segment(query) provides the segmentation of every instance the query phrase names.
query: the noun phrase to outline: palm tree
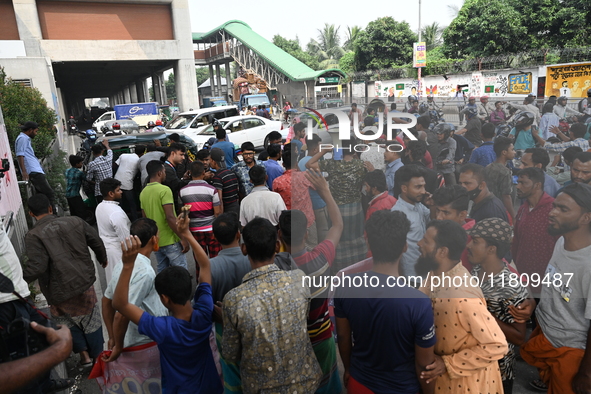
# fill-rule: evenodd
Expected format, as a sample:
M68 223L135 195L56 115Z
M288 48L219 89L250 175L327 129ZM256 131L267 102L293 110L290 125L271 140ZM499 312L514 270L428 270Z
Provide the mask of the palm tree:
M440 26L438 22L433 22L432 24L425 26L422 30L422 39L426 44L426 49L430 50L435 48L442 44L442 34L444 29Z
M347 27L346 39L343 45L343 48L347 51L352 51L354 43L362 30L363 29L359 26L356 25L352 27L348 26Z
M333 67L323 67L322 65L330 65L338 64L338 60L344 55L345 51L340 45L339 27L337 27L333 24L325 24L325 26L322 30L318 30L319 34L317 40L311 39L307 46L307 51L318 59L324 69Z

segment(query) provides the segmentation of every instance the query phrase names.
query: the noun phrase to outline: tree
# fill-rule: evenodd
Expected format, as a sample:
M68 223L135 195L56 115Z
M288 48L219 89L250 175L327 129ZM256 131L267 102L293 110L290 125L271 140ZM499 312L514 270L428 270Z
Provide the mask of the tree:
M300 45L299 40L296 36L296 40L290 40L285 38L280 35L275 35L273 38L273 44L280 48L306 65L314 70L318 70L319 68L318 60L310 54L303 51Z
M165 86L167 98L169 99L176 100L176 91L175 78L174 73L170 73L172 74L169 74L168 78L165 82Z
M195 69L197 82L197 86L201 85L204 82L209 78L209 68L207 67L196 67Z
M363 30L360 26L352 26L354 27L347 26L346 40L345 41L343 45L343 49L347 51L353 51L354 47L354 44L358 37L360 32Z
M307 46L307 52L318 59L320 68L325 69L338 67L338 60L345 54L345 50L340 45L340 38L339 31L340 27L337 27L333 24L326 24L322 30L318 29L318 40L311 39Z
M339 59L338 68L342 70L342 71L346 73L350 73L355 71L355 53L351 51L349 52L348 52Z
M412 32L407 22L397 22L391 17L383 17L369 23L365 29L360 32L354 46L355 50L355 64L356 70L360 71L389 68L393 66L399 66L410 63L412 59L413 44L417 39L416 34Z
M441 37L444 29L440 26L438 22L433 22L432 24L425 26L422 30L422 35L421 39L426 43L426 47L427 51L434 49L442 44L442 39Z
M454 19L457 17L461 8L461 7L455 4L449 4L451 5L447 5L449 15Z
M455 58L480 57L513 52L523 51L531 48L532 42L528 39L527 28L524 24L526 18L504 0L466 0L458 15L443 33L444 45L444 52L448 57Z
M2 107L10 145L14 153L14 143L21 130L19 126L27 121L36 121L39 125L39 130L36 136L32 141L32 145L36 155L39 159L43 159L47 157L51 154L51 143L55 139L56 131L54 126L57 121L57 117L55 111L49 108L41 93L37 88L27 87L13 81L7 76L2 67L0 67L0 107Z

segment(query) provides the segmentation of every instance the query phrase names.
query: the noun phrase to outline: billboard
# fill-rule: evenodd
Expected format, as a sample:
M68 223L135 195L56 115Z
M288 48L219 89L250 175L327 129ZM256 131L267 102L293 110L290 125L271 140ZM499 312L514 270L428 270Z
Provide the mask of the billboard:
M548 66L546 69L546 85L545 96L549 96L554 95L558 97L562 96L578 98L587 97L586 91L591 87L591 62L582 64L557 66Z
M418 43L414 43L413 46L413 67L418 68L427 66L426 65L426 46L425 42L420 42Z

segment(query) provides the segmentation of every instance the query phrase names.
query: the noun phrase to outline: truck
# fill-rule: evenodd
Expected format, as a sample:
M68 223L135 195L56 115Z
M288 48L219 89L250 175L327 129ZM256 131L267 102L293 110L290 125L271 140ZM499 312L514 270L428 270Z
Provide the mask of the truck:
M207 98L203 98L203 108L215 107L222 106L227 106L228 104L224 97L205 97Z
M267 94L241 94L240 97L240 101L234 103L241 109L250 106L255 106L264 105L268 108L270 108L270 101Z
M112 111L106 112L99 117L93 124L92 127L96 132L100 132L102 127L106 122L115 120L130 119L135 121L140 126L140 130L146 129L148 121L152 121L154 122L159 119L159 108L158 103L152 102L148 102L146 103L136 103L115 105Z

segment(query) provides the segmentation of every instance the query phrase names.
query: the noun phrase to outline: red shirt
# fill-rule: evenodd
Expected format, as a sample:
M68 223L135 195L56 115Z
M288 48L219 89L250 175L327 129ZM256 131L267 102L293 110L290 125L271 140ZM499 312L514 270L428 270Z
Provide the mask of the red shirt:
M530 206L527 200L521 205L516 215L511 253L517 268L520 272L530 275L537 273L542 279L553 252L555 244L559 236L552 236L547 233L549 213L552 209L553 198L545 192L537 205L530 211ZM532 287L532 289L539 292L538 288Z
M388 191L384 191L369 202L369 205L367 210L365 219L367 222L373 213L379 210L389 210L393 207L397 200L397 199L389 195Z
M294 209L300 210L306 215L308 227L309 227L316 221L308 188L313 188L313 186L305 176L305 173L291 169L290 169L273 181L273 191L279 193L284 201L287 209L289 210ZM292 185L295 192L295 194L292 193Z

